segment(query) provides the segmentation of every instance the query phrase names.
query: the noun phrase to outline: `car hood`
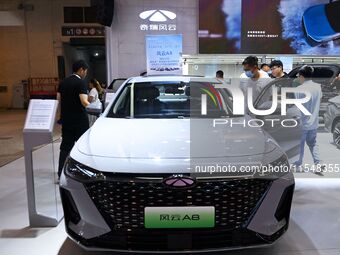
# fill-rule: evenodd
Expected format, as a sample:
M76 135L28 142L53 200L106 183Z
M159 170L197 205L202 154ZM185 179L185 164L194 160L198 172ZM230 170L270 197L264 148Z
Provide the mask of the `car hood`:
M105 118L103 117L98 119L92 128L86 132L78 142L76 146L79 152L88 156L111 158L164 159L197 158L220 158L238 156L246 156L262 154L268 151L266 140L268 139L261 128L255 128L231 127L227 125L219 125L213 126L213 120L209 119L122 119ZM245 118L232 119L239 124Z

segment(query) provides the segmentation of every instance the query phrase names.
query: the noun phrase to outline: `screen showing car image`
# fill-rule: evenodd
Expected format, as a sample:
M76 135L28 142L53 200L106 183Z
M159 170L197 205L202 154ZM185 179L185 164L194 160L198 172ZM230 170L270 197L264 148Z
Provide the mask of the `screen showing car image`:
M290 54L313 55L340 55L340 1L318 0L270 0L199 0L199 50L201 54Z

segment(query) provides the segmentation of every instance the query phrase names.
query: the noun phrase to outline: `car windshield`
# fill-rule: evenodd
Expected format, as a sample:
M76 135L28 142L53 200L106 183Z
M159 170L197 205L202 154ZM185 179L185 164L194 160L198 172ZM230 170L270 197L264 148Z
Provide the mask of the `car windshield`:
M112 92L116 93L117 91L120 87L126 80L127 79L115 79L108 87L107 89L110 90L112 90Z
M145 82L141 83L132 83L126 84L116 99L107 116L113 118L221 118L231 116L231 109L226 89L216 89L213 84L209 83L197 82L186 83L182 82Z

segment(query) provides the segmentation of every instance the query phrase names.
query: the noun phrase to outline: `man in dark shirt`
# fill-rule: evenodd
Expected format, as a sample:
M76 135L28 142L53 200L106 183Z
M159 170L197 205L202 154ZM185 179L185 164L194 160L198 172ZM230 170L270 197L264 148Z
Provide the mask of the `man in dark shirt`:
M60 151L58 171L58 176L60 177L66 159L75 143L89 128L89 122L85 107L89 106L86 83L82 80L87 76L88 66L82 59L73 64L73 74L62 81L59 86L57 97L61 108L62 134L62 142L60 147Z
M282 61L278 60L273 60L269 65L272 72L271 75L272 73L273 78L289 78L288 74L283 71L283 65Z
M275 85L279 87L280 88L285 87L289 87L296 86L293 84L295 84L293 79L289 79L289 77L288 75L284 70L283 64L281 60L273 60L269 65L271 69L273 78L279 80L279 82ZM292 93L288 93L286 96L291 99L295 98L295 95Z

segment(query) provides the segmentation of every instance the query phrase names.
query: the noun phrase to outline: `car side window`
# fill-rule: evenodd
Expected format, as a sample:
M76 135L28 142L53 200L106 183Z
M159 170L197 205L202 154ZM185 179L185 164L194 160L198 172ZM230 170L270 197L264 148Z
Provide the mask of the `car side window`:
M114 105L110 115L112 115L110 117L122 118L130 116L130 98L129 94L130 94L131 87L130 85L126 87L125 87L121 94L118 98L117 102Z
M277 88L278 92L278 100L280 103L281 99L281 89L284 87L292 87L293 81L294 80L288 79L281 79L274 82L269 86L266 87L260 96L260 98L257 104L256 105L257 109L266 110L270 109L272 105L273 99L273 88ZM295 98L294 94L288 94L287 97L290 98Z
M258 104L258 109L265 110L270 109L272 105L272 93L274 85L267 88L266 87L265 92L262 96Z
M334 80L333 85L333 89L337 91L340 91L340 76Z

